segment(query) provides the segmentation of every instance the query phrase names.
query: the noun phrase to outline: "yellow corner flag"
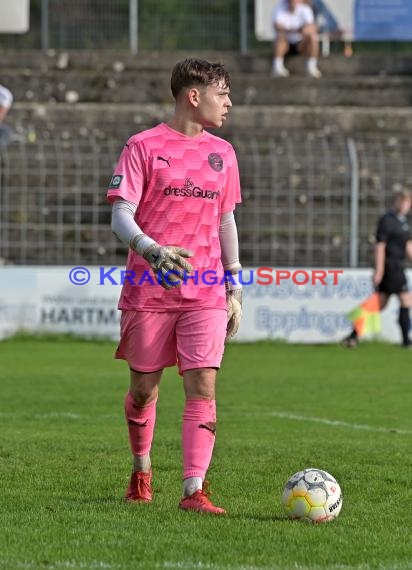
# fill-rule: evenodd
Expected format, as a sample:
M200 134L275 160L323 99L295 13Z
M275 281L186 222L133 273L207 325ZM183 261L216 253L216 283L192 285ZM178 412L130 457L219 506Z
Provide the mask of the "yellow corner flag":
M362 304L351 311L347 316L349 320L353 323L354 328L359 336L369 333L377 333L381 332L381 321L379 297L379 293L373 293L370 297L365 300Z

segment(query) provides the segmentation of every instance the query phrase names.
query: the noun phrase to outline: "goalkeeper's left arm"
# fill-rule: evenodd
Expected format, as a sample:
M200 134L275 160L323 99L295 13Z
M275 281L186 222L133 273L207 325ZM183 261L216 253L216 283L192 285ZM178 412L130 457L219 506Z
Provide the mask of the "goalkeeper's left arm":
M242 285L239 279L239 273L241 269L241 265L239 261L239 253L238 236L234 213L230 212L222 215L219 230L219 235L221 250L221 258L224 270L227 275L226 284L227 290L228 318L226 340L230 339L237 333L240 323L242 315Z

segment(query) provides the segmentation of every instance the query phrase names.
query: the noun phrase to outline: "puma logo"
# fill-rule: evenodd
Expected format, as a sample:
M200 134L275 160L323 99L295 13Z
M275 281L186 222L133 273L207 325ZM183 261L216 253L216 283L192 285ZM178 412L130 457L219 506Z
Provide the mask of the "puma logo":
M205 424L200 424L199 427L207 430L215 434L216 430L216 423L214 422L209 422Z
M131 419L129 419L128 422L129 425L134 425L138 427L146 427L148 423L148 419L147 419L143 422L139 422L135 420Z
M157 156L157 160L160 160L166 162L169 167L170 167L170 162L168 161L172 158L171 157L170 155L167 159L159 155Z

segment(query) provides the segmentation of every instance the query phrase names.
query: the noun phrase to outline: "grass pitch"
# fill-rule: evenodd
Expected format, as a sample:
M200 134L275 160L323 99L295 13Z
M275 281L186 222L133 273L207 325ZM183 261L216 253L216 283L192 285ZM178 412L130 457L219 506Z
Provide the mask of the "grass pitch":
M213 462L207 478L212 482L213 500L230 512L227 517L204 516L177 510L181 489L181 456L180 433L183 398L182 382L173 368L166 372L161 386L155 440L152 452L155 497L152 504L128 505L122 501L131 466L122 402L129 381L126 363L113 360L114 343L80 341L64 338L41 340L22 338L0 343L0 520L0 569L100 569L109 570L152 569L245 570L266 569L403 570L411 568L412 353L387 344L365 344L351 352L339 346L296 346L274 343L228 346L218 382L218 432ZM293 473L311 465L333 473L342 487L344 499L340 517L333 522L318 526L286 520L279 500L285 480Z

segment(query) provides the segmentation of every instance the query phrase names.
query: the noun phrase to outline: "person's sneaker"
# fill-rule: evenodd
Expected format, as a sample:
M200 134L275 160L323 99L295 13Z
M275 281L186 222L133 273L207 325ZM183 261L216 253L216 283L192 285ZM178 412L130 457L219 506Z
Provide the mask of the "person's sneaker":
M148 502L152 501L153 492L151 484L152 474L151 468L149 472L133 472L130 479L129 485L126 492L125 497L125 501L136 502Z
M284 67L282 67L272 70L271 77L274 78L285 78L290 76L290 72Z
M179 508L183 510L190 511L220 515L226 514L225 509L216 506L212 503L208 497L210 493L208 487L208 483L209 482L205 481L202 490L198 490L190 496L182 498L179 504Z
M322 77L322 73L321 72L317 67L312 67L314 68L309 68L307 71L308 75L313 78L318 79Z
M342 344L344 347L352 349L357 348L359 341L354 337L348 336L342 340Z

